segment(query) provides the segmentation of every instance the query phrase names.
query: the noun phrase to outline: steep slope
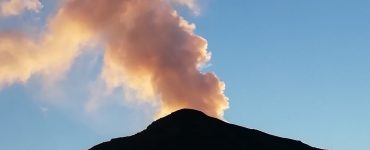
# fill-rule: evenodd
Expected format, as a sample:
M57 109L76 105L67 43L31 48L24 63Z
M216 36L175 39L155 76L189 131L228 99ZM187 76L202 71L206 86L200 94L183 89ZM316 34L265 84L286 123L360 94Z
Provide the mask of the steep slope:
M183 109L175 112L154 122L143 131L135 135L126 137L113 139L110 141L97 145L89 150L137 150L146 149L165 150L170 149L183 150L206 149L229 150L319 150L303 143L302 142L270 135L259 131L242 127L224 122L215 118L210 117L199 111L188 109Z

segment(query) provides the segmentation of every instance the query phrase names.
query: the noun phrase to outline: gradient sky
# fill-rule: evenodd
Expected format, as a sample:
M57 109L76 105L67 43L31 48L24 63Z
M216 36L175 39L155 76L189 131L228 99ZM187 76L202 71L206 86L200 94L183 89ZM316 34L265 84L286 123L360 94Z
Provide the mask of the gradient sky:
M196 33L207 39L212 56L210 64L205 70L215 71L226 84L226 94L230 99L230 107L225 113L225 119L229 122L284 137L300 140L310 145L327 149L344 150L370 150L370 0L278 0L236 0L230 1L200 0L201 12L199 16L195 16L187 11L180 8L180 14L197 25ZM127 136L144 129L151 121L154 110L148 109L147 104L120 102L122 95L118 92L106 98L101 108L95 112L84 112L85 101L91 94L91 88L99 73L102 60L102 52L97 48L80 56L65 77L55 85L45 87L39 76L34 76L26 83L2 87L0 94L0 149L22 150L26 149L49 150L76 150L85 149L114 137ZM0 31L20 30L33 34L43 29L48 16L55 11L56 5L55 1L44 1L41 13L27 12L20 16L9 18L0 18Z

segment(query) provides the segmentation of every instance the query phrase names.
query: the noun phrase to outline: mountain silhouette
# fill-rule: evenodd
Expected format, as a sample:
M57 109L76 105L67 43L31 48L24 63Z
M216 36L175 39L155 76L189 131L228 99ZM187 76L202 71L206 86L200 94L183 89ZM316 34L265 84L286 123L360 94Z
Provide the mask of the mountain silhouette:
M189 109L182 109L155 121L144 130L132 136L113 139L108 142L101 143L91 148L90 150L147 150L151 149L158 150L207 150L211 149L216 150L321 150L298 141L267 134L257 130L246 128L232 124L227 123L218 119L208 116L200 111Z

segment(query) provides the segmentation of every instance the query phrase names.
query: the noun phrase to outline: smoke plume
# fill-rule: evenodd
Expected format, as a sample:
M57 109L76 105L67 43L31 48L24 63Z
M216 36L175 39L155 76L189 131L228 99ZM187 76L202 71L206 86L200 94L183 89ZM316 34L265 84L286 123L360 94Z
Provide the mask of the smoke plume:
M200 67L210 60L210 54L207 50L207 41L194 33L195 25L190 24L176 13L171 7L166 0L64 0L61 5L58 12L50 21L48 29L40 39L34 40L12 33L0 35L0 83L10 84L19 81L26 81L34 74L40 73L49 77L61 74L66 71L73 62L74 58L79 55L81 47L91 40L98 41L105 47L104 62L101 75L108 88L127 87L134 90L145 100L159 104L159 117L181 108L191 108L200 110L214 117L222 118L224 110L228 108L228 101L224 93L224 83L219 80L215 74L210 72L204 73L200 72Z

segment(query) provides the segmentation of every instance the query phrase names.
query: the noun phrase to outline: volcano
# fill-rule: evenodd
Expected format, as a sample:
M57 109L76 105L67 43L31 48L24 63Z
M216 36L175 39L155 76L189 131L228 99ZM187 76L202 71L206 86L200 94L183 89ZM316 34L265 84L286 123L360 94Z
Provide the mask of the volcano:
M152 149L157 150L205 150L209 149L218 150L320 150L319 148L315 148L301 142L268 134L254 129L250 129L236 125L224 122L224 121L208 116L202 112L190 109L181 109L155 121L144 130L134 135L110 140L110 141L99 144L91 148L90 150L148 150Z

